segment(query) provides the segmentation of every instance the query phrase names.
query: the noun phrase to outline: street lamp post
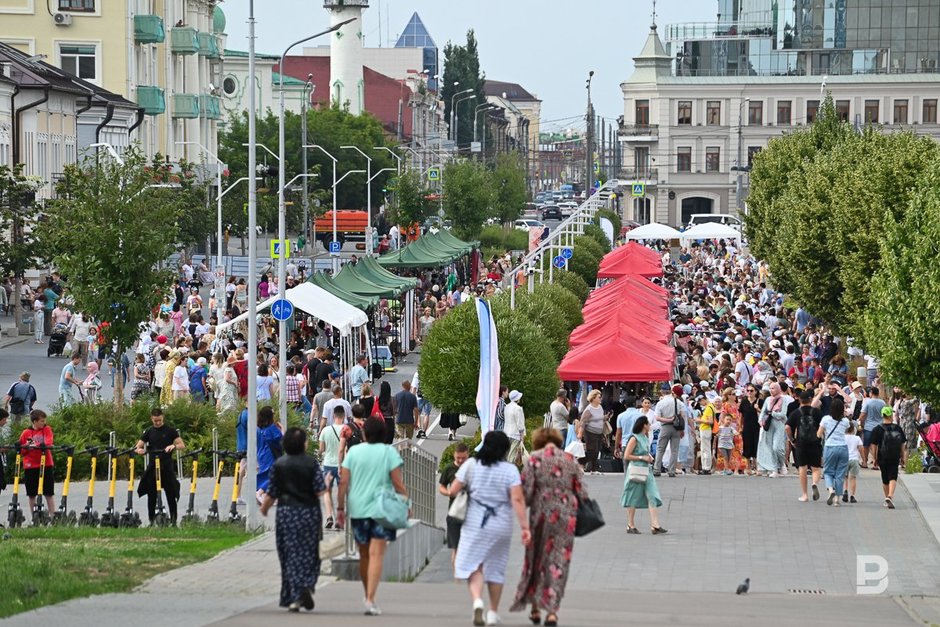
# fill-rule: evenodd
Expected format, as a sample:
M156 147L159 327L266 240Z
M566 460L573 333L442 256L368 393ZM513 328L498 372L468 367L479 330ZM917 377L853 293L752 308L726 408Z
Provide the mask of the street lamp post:
M457 136L455 124L455 99L459 96L474 92L473 88L469 88L453 94L451 100L451 123L450 127L451 135L451 139L456 142L457 140ZM453 86L457 86L459 83L455 82Z
M366 176L367 174L367 224L365 233L366 241L366 255L371 256L373 251L372 240L372 227L371 198L372 177L371 172L371 166L372 158L368 156L365 152L356 146L350 145L339 146L342 149L349 149L354 150L360 154L366 159L367 163Z
M737 171L736 188L736 205L739 215L742 213L743 208L742 195L743 191L742 180L742 172L746 171L746 166L742 166L742 148L744 115L744 107L750 103L750 98L744 98L739 106L738 135L737 156L736 165L731 169Z
M477 94L472 94L467 96L457 99L456 103L456 107L452 109L453 125L453 130L455 146L455 154L459 153L459 137L458 133L459 117L457 112L457 108L463 101L475 99ZM467 90L468 92L472 92L474 90Z
M332 161L332 226L333 236L332 241L337 241L337 185L338 181L336 176L337 158L332 155L321 146L316 144L312 145L305 145L304 148L315 148L319 150ZM339 267L338 261L338 257L332 257L332 269L334 274L338 271Z
M302 145L307 145L307 111L309 104L309 99L316 87L312 82L313 75L308 73L308 78L304 86L304 95L301 109L302 137ZM309 211L308 188L307 182L305 178L302 193L303 217L303 225L302 232L304 237L305 247L310 238L309 226ZM305 174L308 170L307 155L306 148L302 148L302 170ZM309 88L310 94L307 93Z
M247 468L243 490L248 496L246 503L246 526L248 530L255 530L259 524L257 503L255 497L257 482L257 395L255 391L257 387L257 327L256 323L257 309L257 278L255 269L257 264L257 240L256 236L257 214L256 147L256 100L257 86L256 73L254 0L249 0L248 38L249 42L248 68L249 78L248 125L249 143L248 168L249 182L248 204L249 264L247 288L248 295L248 334L247 419L247 453L246 462Z
M396 159L397 165L396 171L399 176L401 173L401 162L402 158L389 148L384 146L379 147L373 147L373 150L383 150L387 151L390 155Z
M585 149L585 166L584 189L586 194L590 196L589 190L593 185L593 126L594 120L593 107L591 97L591 85L594 72L592 69L586 81L587 97L586 126Z
M278 199L279 203L278 222L278 240L281 252L278 262L278 295L281 300L286 299L286 260L289 253L286 233L285 170L285 103L284 80L285 73L284 64L287 55L291 48L300 44L333 32L357 18L351 18L335 24L327 29L294 42L286 47L280 58L279 67L279 182ZM287 319L281 319L278 326L278 380L281 386L285 385L286 378L287 330ZM282 392L279 396L279 412L282 425L287 425L287 395ZM252 317L249 321L249 327L257 323Z

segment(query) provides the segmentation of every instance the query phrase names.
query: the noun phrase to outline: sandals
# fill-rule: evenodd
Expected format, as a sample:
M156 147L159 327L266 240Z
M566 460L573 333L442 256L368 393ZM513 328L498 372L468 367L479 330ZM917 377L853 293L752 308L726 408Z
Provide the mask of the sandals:
M627 534L637 534L637 535L641 533L636 527L629 527L629 525L626 531Z
M669 532L665 529L661 527L651 527L651 532L653 535L664 534Z
M541 625L541 616L540 612L536 611L529 614L529 619L533 625Z

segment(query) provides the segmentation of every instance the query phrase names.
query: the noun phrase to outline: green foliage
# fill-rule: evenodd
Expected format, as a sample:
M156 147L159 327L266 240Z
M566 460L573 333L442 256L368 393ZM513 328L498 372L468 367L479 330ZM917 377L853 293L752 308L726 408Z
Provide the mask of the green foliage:
M412 170L407 170L398 176L394 196L394 200L391 205L390 218L394 224L404 225L423 224L425 220L433 214L435 209L434 204L427 200L420 173Z
M615 211L604 209L600 209L597 214L597 221L599 225L599 218L606 218L611 221L613 228L615 241L618 237L619 238L622 227L622 222L620 216Z
M0 274L15 277L14 290L9 301L16 303L20 302L22 279L27 271L37 266L42 250L32 228L38 222L40 207L35 198L36 192L44 182L24 175L23 164L16 164L12 167L0 164L0 233L3 233L3 244L0 248ZM15 323L18 327L22 314L21 307L13 307Z
M446 217L451 220L456 235L463 239L473 239L479 234L486 219L490 217L495 196L488 172L482 164L476 161L461 161L449 164L445 167L443 180L444 186L444 209Z
M194 163L183 161L176 165L168 163L163 155L156 153L147 169L153 185L174 185L179 186L173 193L181 207L177 222L179 229L179 244L186 246L204 243L207 237L215 234L217 225L215 204L210 205L209 181L204 181L200 183L197 179ZM216 182L214 177L212 183Z
M597 274L600 261L606 253L599 243L592 237L588 235L582 235L575 238L573 244L573 256L568 262L568 269L580 276L587 285L594 285L597 280Z
M484 259L490 259L494 256L502 255L507 250L515 250L528 251L528 232L510 227L491 225L483 228L477 238L480 242Z
M548 299L561 309L563 316L563 325L567 336L572 330L583 322L582 309L582 303L575 294L557 280L558 274L555 274L556 282L536 284L534 291L535 294ZM572 274L562 272L562 276Z
M611 243L601 228L596 224L587 224L584 229L584 236L588 237L592 240L597 243L603 254L605 254L611 251Z
M439 463L439 472L442 472L448 466L453 463L455 450L459 442L455 442L451 444L442 452ZM472 437L463 437L460 442L466 444L470 450L471 457L475 450L482 440L482 432L478 428Z
M909 453L904 469L906 474L918 474L924 471L924 460L925 448L923 446Z
M554 273L554 284L558 285L565 288L575 296L582 305L587 299L590 293L590 288L583 278L578 274L572 271L563 271Z
M450 122L452 101L457 107L457 142L459 146L467 146L473 139L473 119L475 107L486 102L483 89L484 75L481 71L480 66L478 47L474 32L471 28L466 35L466 44L456 45L448 41L443 50L444 58L444 72L440 82L441 96L444 103L444 119ZM465 100L459 104L451 97L467 89L473 89L471 93L461 94L457 100L466 96L475 96ZM491 141L487 138L487 145L493 145ZM483 132L486 133L486 124L483 124Z
M479 348L479 329L474 302L467 302L455 308L433 326L423 346L419 372L425 396L444 411L476 415L475 403L480 363ZM559 383L555 370L558 363L541 334L541 330L519 311L511 311L507 305L497 301L491 304L498 334L502 379L501 383L524 393L526 414L541 416L553 399Z
M503 224L510 223L519 218L527 200L526 173L524 160L517 151L497 155L494 170L490 173L491 185L495 191L494 216Z
M940 401L940 325L936 324L940 316L940 269L937 260L940 237L940 163L934 162L924 173L921 182L911 197L911 202L902 221L886 217L884 236L881 243L881 266L872 279L869 303L864 316L864 325L867 348L879 358L884 379L935 407Z
M515 301L516 311L520 312L542 332L544 339L556 360L560 362L568 348L567 340L570 332L566 312L543 291L530 293L524 289L516 290ZM504 292L492 301L508 307L510 300L509 292Z

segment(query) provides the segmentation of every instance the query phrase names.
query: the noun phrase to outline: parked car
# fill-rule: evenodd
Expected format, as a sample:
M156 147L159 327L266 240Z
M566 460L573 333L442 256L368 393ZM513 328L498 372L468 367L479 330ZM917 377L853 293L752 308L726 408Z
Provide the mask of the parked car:
M544 228L545 226L541 221L533 219L517 219L514 223L514 228L521 230L527 231L531 228Z
M686 228L690 228L699 224L708 223L719 223L734 228L740 233L742 229L742 223L740 219L735 216L724 214L692 214Z
M564 216L567 217L576 211L579 205L573 201L566 201L564 202L558 203L558 206L561 210Z
M555 220L562 221L565 217L561 208L555 205L546 205L541 208L541 220Z

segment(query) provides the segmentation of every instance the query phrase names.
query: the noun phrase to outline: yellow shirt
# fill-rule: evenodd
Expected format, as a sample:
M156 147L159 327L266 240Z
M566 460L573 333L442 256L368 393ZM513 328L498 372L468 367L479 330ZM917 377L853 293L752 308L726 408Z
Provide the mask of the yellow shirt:
M712 427L715 417L715 410L711 403L709 403L704 410L699 420L704 421L699 426L700 431L712 431Z

